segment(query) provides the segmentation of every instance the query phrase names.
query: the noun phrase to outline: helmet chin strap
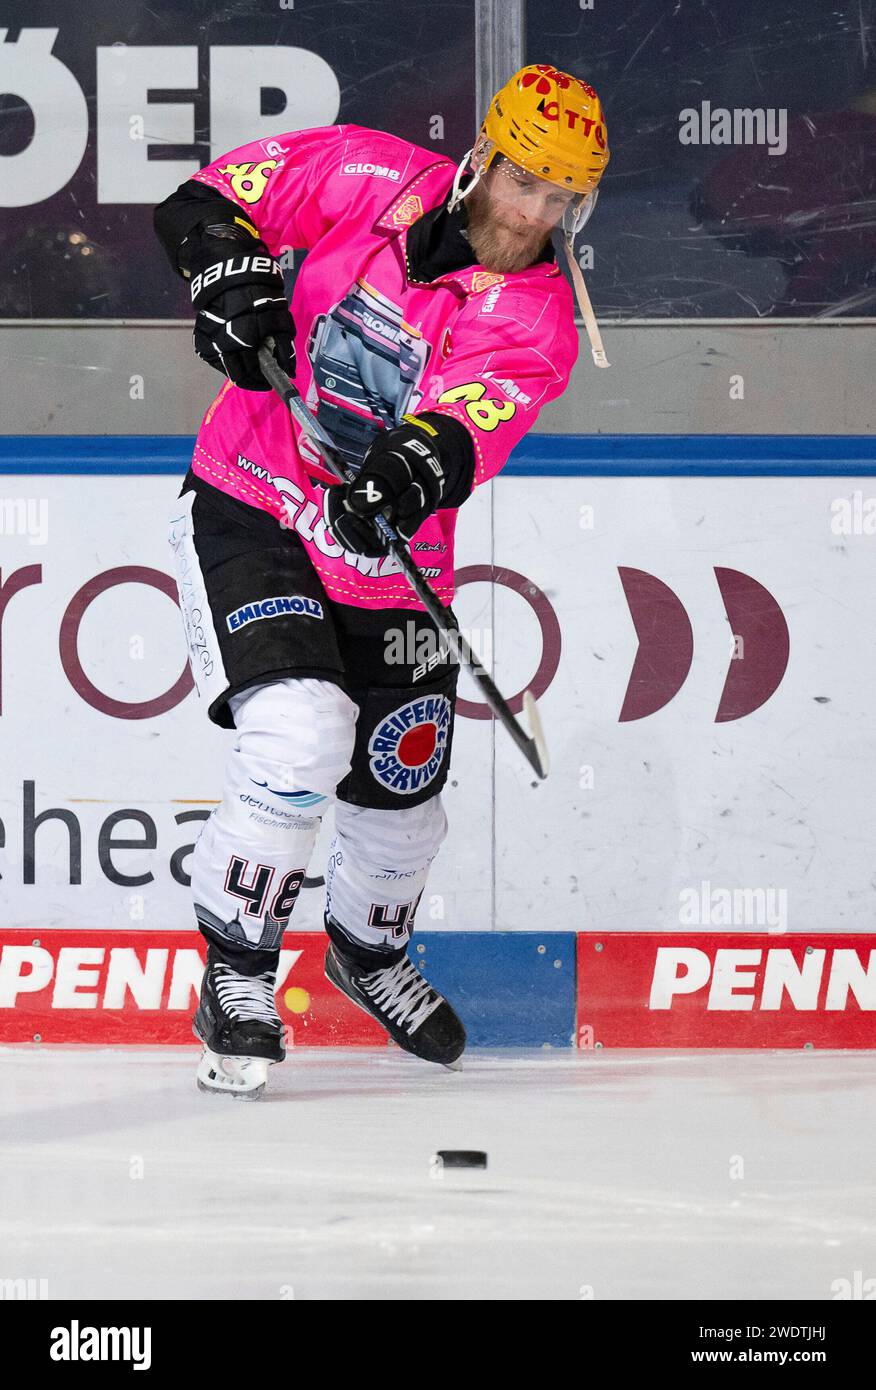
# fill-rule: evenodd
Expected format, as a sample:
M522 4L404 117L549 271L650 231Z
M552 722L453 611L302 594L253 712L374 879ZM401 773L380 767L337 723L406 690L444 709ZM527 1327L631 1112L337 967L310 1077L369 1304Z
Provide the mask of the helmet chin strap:
M558 257L561 253L565 256L572 282L587 334L594 362L597 367L606 368L610 366L605 351L599 327L582 273L574 254L573 241L573 233L566 226L554 228L551 239Z
M481 169L475 169L473 177L467 187L463 189L460 185L469 161L473 153L473 148L464 155L457 168L447 206L447 211L451 212L470 194L481 178Z

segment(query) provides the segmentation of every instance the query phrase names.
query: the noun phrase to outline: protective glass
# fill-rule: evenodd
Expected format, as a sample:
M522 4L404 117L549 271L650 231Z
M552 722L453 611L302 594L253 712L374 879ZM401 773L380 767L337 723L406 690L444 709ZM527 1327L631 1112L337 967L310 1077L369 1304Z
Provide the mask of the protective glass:
M499 156L490 167L495 176L491 181L491 193L499 200L512 203L526 210L528 215L548 226L556 225L563 218L574 213L583 196L565 189L518 166L504 156Z
M576 193L535 175L517 165L506 156L498 154L490 168L496 172L496 178L492 180L491 193L501 201L511 202L526 209L528 214L548 227L560 225L572 237L583 228L594 210L598 193L596 189L586 194ZM492 142L483 140L475 144L473 166L480 173L492 147Z

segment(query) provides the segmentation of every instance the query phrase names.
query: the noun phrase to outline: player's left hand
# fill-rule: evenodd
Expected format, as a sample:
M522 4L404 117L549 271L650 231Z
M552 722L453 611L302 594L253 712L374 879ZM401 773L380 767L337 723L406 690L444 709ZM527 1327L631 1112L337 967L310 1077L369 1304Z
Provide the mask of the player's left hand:
M324 497L324 517L331 532L346 548L365 556L378 556L386 553L386 545L370 519L379 513L383 514L403 540L409 541L422 524L442 503L448 482L439 452L438 431L426 421L413 416L404 416L402 425L377 436L366 454L359 474L353 482L327 488Z

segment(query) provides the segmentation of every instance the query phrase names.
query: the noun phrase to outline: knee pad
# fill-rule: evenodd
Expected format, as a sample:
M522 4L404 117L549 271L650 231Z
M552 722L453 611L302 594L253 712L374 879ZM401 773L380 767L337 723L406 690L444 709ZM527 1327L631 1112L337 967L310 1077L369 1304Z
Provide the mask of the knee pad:
M299 892L318 833L321 816L333 799L337 783L350 767L358 708L336 685L319 680L284 679L233 697L236 737L226 765L222 801L206 822L193 850L192 887L198 921L210 938L241 951L277 949Z
M335 810L335 834L331 846L326 882L326 910L333 923L356 945L396 951L406 946L413 930L414 916L428 877L429 868L447 834L447 821L440 795L416 806L400 810L366 808L339 801Z
M239 811L241 806L258 808L282 820L286 816L321 817L334 800L338 783L350 772L358 707L335 683L311 678L286 678L244 691L229 702L235 721L236 737L226 773L227 790Z

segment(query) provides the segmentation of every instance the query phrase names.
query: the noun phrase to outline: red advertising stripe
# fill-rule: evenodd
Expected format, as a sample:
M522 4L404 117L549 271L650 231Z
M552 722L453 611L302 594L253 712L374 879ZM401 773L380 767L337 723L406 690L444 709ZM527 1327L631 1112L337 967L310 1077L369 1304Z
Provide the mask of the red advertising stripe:
M804 933L787 934L710 932L646 933L585 932L578 935L578 1045L631 1048L798 1048L876 1048L876 934Z
M191 1028L205 956L205 943L198 932L110 931L69 929L41 931L0 930L0 1042L90 1043L95 1044L195 1044ZM280 1015L289 1027L290 1045L386 1045L384 1030L330 985L322 972L327 939L319 933L288 933L283 942L276 998Z

